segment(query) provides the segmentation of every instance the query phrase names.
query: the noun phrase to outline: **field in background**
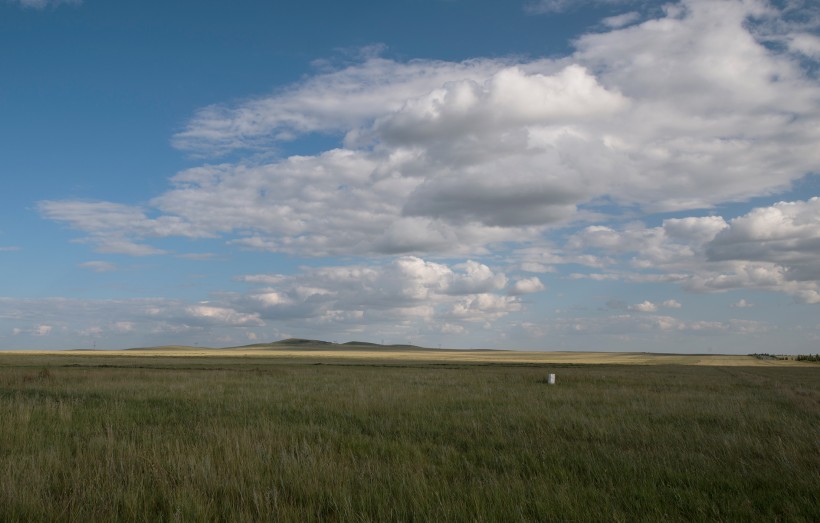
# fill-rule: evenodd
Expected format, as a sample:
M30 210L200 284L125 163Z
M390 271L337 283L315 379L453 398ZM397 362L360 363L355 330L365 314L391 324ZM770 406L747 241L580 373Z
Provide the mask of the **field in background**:
M272 343L226 348L207 348L180 346L173 346L131 349L124 351L37 351L38 356L46 355L69 359L77 357L150 357L242 359L254 358L301 362L404 363L410 362L431 363L520 364L594 364L649 365L750 366L781 366L805 365L794 360L761 359L748 355L637 353L613 352L546 352L526 351L430 349L408 345L379 345L370 343L354 342L339 344L313 340L291 339ZM7 351L0 354L32 355L32 351Z
M820 370L817 364L729 358L729 366L701 366L716 359L706 356L609 355L619 361L642 365L613 365L594 354L423 351L415 348L249 347L234 350L183 348L121 352L0 353L0 521L132 521L209 520L350 521L647 520L817 521L820 511ZM547 373L557 373L557 385L545 384Z

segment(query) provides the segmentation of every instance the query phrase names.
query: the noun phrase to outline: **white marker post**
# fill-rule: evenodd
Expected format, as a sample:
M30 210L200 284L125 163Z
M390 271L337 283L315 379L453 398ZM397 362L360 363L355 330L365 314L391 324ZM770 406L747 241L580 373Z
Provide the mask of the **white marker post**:
M548 384L553 385L555 384L555 374L552 373L548 375Z

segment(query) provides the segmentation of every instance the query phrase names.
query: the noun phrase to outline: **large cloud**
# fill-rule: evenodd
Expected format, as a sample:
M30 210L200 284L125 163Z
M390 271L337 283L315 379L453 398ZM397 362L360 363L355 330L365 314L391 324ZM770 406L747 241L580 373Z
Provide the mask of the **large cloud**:
M349 338L368 329L380 332L393 332L397 339L407 340L418 336L468 332L488 328L500 319L523 310L523 302L514 294L544 290L537 280L511 283L505 274L475 260L448 265L409 256L373 265L358 264L303 268L295 274L255 274L236 277L249 286L242 292L220 293L205 301L192 302L176 299L87 300L55 298L35 299L0 298L0 344L10 335L18 346L56 347L57 337L66 346L86 346L94 339L103 336L121 346L134 346L162 340L172 334L182 343L203 340L209 344L237 344L249 339L298 334L334 339L345 332Z
M675 281L691 291L716 292L738 289L757 289L787 293L800 302L820 304L820 198L814 197L806 201L782 202L766 207L756 208L744 215L727 221L717 216L665 220L659 227L646 227L640 223L632 223L623 227L589 226L571 236L565 246L571 252L592 252L598 255L596 259L608 254L607 262L600 265L607 267L608 272L587 274L587 278L622 278L634 281Z
M769 207L755 209L743 216L731 220L728 227L720 232L708 245L707 254L710 260L740 260L770 262L786 267L791 277L796 280L820 280L820 197L814 197L807 201L781 202Z
M712 2L692 1L668 7L666 17L612 32L586 35L579 40L576 57L597 73L603 86L615 86L634 102L632 111L608 130L610 148L626 156L606 155L617 164L621 181L609 194L623 202L636 203L647 209L668 210L711 206L721 201L736 200L777 191L808 172L816 172L820 163L820 153L814 145L820 137L818 123L818 87L816 79L806 75L792 55L776 53L756 39L749 19L763 25L777 24L776 13L758 2Z
M448 319L452 321L490 321L520 309L519 299L502 295L508 284L507 277L478 262L470 261L451 267L410 256L396 259L387 264L371 266L361 265L325 267L305 270L296 275L254 275L243 277L244 282L274 282L274 284L251 291L239 298L240 308L258 313L262 318L277 319L297 317L323 319L362 320L366 315L370 321L388 320L392 321L419 320L433 324Z
M175 135L173 142L178 148L206 156L223 154L238 149L268 147L272 141L287 141L304 134L313 132L344 133L362 126L387 113L400 109L406 100L425 94L454 79L483 79L502 66L503 62L494 60L472 60L461 63L421 60L401 63L373 56L360 64L333 71L323 72L301 83L282 89L271 96L252 99L236 105L215 105L201 109L183 130Z
M163 250L135 241L135 238L140 240L173 236L180 236L194 238L211 237L217 230L197 229L190 220L184 220L178 216L168 215L151 218L147 215L146 210L138 207L108 202L66 200L64 201L41 201L38 205L39 212L47 218L65 223L71 227L89 233L87 241L98 245L101 252L126 254L136 256L163 254Z
M755 209L745 215L730 221L729 226L718 234L705 248L709 260L729 262L737 268L734 279L727 277L703 281L704 285L743 286L747 285L780 288L794 295L801 301L820 304L820 198L814 197L807 201L781 202L769 207Z
M263 161L248 160L203 166L176 174L171 188L139 208L106 202L41 201L41 213L81 231L103 251L136 254L160 254L150 240L170 236L223 237L236 246L310 256L396 254L473 256L502 251L507 243L521 247L556 244L549 233L556 228L598 219L598 213L686 211L778 192L820 167L820 86L810 70L813 40L776 10L760 2L690 0L667 6L663 14L639 23L579 37L574 54L563 58L530 60L477 59L458 63L424 60L401 62L376 57L341 69L322 72L264 98L202 109L174 139L176 146L196 154L253 154L299 136L330 132L340 139L339 147L309 155ZM690 260L704 258L704 245L728 225L721 217L667 220L662 228L595 226L572 238L567 249L524 261L548 271L550 259L607 266L606 256L643 246L631 263L633 268L661 267L666 271L691 269ZM711 267L786 262L751 251L732 261L717 242L710 250ZM794 281L809 276L813 266L793 263L783 267ZM791 256L811 248L802 244Z

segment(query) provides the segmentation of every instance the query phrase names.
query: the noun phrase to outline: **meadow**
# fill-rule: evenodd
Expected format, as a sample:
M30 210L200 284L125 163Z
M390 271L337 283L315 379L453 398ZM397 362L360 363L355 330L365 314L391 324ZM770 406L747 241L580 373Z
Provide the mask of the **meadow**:
M112 354L0 354L0 521L802 521L820 521L820 367L816 364L726 366L547 363L430 356L365 358L211 353L207 358L181 350L172 357L149 351ZM557 374L557 385L546 384L547 373Z

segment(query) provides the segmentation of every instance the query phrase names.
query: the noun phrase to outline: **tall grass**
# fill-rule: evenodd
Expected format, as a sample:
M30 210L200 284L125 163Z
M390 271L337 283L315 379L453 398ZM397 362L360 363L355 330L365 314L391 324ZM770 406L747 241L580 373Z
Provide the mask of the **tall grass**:
M661 520L816 521L820 515L820 373L817 368L767 368L583 366L578 367L266 365L214 361L190 367L169 365L168 360L142 359L140 367L60 366L61 360L35 361L0 357L0 521L197 521L201 520L358 521L657 521ZM545 385L546 372L557 372L558 385Z

